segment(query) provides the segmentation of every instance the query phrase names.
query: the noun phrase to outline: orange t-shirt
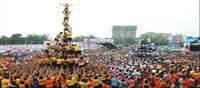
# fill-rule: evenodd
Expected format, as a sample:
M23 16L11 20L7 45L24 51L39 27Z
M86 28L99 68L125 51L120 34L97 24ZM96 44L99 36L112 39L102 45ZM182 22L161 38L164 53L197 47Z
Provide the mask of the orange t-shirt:
M195 80L193 79L189 79L187 80L188 86L192 86L195 82Z
M161 82L160 81L156 81L155 84L155 88L161 88L160 85Z
M102 74L102 80L106 80L106 78L107 74Z
M111 78L111 74L109 73L107 73L107 79L110 80Z
M162 81L161 83L160 81L160 87L166 87L167 86L166 82Z
M188 85L187 80L185 80L180 83L183 88L188 88Z
M112 88L110 85L104 84L103 83L102 88Z
M157 78L156 76L150 76L151 80L151 82L155 83Z
M66 85L66 83L67 79L64 79L62 76L61 81L61 85Z
M30 79L25 80L24 82L30 86Z
M46 87L48 88L51 87L49 88L53 87L53 84L54 80L51 79L49 80L44 81L46 82Z
M14 80L14 79L17 74L15 73L11 75L11 79Z
M19 88L25 88L25 84L19 84Z
M193 73L192 75L196 81L197 80L199 83L200 81L200 72L195 72L197 73Z
M131 79L129 82L129 87L132 87L135 81L136 80Z
M171 79L170 77L170 85L171 85L175 84L176 80L176 79L172 77Z
M60 75L57 75L56 79L55 82L56 80L56 85L59 85L61 77Z
M177 75L176 76L180 77L181 75L182 77L183 73L179 72L175 74Z
M45 80L43 79L38 79L39 85L45 85Z

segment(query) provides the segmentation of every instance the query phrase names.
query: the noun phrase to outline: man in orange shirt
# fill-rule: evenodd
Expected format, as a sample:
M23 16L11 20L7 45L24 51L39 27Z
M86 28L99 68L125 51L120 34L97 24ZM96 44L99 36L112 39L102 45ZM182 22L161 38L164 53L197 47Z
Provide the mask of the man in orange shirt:
M67 23L63 23L64 29L64 33L65 35L67 30L71 30L71 26Z
M68 4L69 3L63 4L61 3L59 4L65 7L64 11L69 11L69 6L73 6Z
M188 85L188 83L186 79L184 80L180 83L182 87L183 88L189 88Z
M11 82L11 80L10 80L8 75L7 74L4 78L4 79L1 80L1 88L10 88L10 85L9 85Z
M191 87L195 82L195 80L191 78L190 78L188 79L187 80L188 86Z
M92 79L92 83L94 87L95 88L99 88L100 81L98 77L99 76L95 76L93 80Z
M129 81L129 86L130 88L134 87L134 84L136 80L137 79L132 76L130 80Z
M62 37L60 36L64 33L63 32L59 32L61 33L57 34L54 40L56 41L56 46L57 44L58 43L60 38Z
M155 73L152 73L151 77L150 75L151 83L154 83L154 85L157 78L155 75Z
M46 83L46 88L53 88L53 84L54 80L49 77L48 76L46 81L44 82L46 82L45 85Z
M142 86L144 88L149 88L150 86L148 80L146 80L148 79L144 80L144 82Z
M160 86L161 80L157 78L155 82L155 88L162 88Z
M62 47L62 43L59 43L55 45L55 50L54 48L56 55L61 51Z
M64 10L63 12L64 16L64 21L62 22L67 23L68 23L69 17L69 13L70 15L71 11Z
M49 55L49 53L51 48L50 43L47 43L45 49L45 51L43 52L45 52L48 57Z
M104 84L103 82L102 88L112 88L109 84L109 82L107 80Z
M91 84L87 78L83 78L79 83L81 87L82 88L89 88L90 83Z
M166 88L167 86L167 84L163 79L160 83L160 87L162 88Z
M25 82L22 80L21 80L18 87L21 88L25 88Z
M62 88L66 88L67 83L66 85L67 82L67 78L66 75L63 74L60 80L61 82L61 86Z
M70 44L71 44L72 38L72 31L68 29L66 29L67 33L65 35L66 40L67 38L67 43Z
M192 74L192 76L194 79L195 80L198 82L200 82L200 72L198 68L195 73L194 71Z
M41 75L38 79L39 84L39 88L45 88L45 80Z

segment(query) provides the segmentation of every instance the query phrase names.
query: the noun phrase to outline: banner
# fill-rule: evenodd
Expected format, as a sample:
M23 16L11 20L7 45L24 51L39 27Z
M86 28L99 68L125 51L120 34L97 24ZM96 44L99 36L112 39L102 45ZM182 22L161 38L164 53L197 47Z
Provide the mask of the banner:
M28 52L36 51L44 49L45 46L42 44L28 44L24 45L25 44L21 45L0 45L0 53L8 51L15 52L19 51L24 52L30 51Z

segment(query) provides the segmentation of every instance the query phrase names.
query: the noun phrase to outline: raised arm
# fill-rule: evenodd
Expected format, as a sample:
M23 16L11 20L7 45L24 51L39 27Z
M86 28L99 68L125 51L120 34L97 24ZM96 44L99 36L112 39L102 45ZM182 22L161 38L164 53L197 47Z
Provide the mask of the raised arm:
M60 3L59 2L60 5L65 6L64 4ZM72 6L72 4L71 4L67 6Z
M65 6L64 4L60 3L59 2L60 5Z

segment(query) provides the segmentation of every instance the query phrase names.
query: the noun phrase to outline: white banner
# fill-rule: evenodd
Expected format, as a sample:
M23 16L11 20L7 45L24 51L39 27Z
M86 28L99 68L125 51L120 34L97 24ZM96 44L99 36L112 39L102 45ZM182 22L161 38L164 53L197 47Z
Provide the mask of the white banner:
M12 51L13 52L20 51L24 52L29 51L40 50L44 48L44 45L42 44L28 44L24 45L0 45L0 52Z

